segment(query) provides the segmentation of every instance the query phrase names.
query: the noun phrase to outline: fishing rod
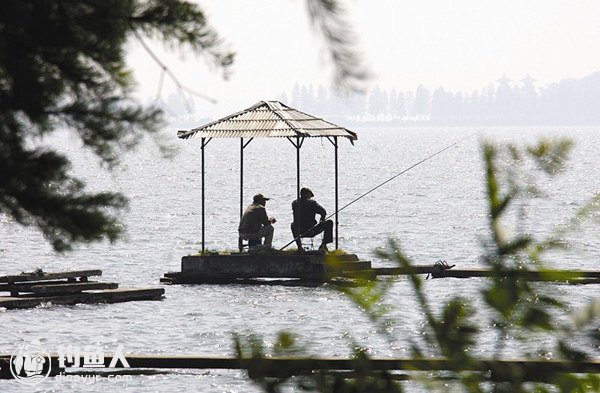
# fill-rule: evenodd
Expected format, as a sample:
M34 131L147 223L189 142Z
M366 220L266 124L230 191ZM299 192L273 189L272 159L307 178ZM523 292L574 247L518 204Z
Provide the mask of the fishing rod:
M487 127L479 130L441 149L410 166L395 175L364 193L325 218L321 221L324 221L336 215L340 212L371 193L400 176L404 174L425 162L468 139L469 139L481 133L487 129ZM309 233L321 223L317 223L303 233L293 239L279 250L283 250L300 238Z

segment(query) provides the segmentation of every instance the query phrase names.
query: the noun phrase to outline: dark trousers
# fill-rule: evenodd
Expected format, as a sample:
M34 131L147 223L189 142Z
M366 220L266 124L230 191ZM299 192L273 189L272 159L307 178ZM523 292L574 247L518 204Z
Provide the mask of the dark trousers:
M297 238L298 236L307 237L314 237L319 234L323 232L324 233L323 240L323 244L327 244L333 242L333 228L334 224L332 220L324 220L326 221L319 222L316 226L309 230L309 228L298 228L292 222L291 228L294 238Z

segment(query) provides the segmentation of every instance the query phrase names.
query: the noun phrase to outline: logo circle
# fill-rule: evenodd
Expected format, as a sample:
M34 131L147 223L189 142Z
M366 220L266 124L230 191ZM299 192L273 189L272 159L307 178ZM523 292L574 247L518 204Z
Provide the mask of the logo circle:
M14 378L19 382L26 385L33 386L40 383L49 376L51 369L51 358L43 349L39 340L35 340L30 343L20 345L12 354L10 360L10 370Z

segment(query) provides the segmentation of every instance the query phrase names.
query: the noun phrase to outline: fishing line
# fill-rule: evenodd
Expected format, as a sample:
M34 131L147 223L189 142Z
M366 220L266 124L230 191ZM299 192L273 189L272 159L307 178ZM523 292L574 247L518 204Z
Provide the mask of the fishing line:
M366 196L388 183L418 166L466 140L471 138L485 131L488 128L483 128L439 150L405 169L359 196L325 218L324 221L336 215L340 212ZM320 224L319 222L300 235L295 238L280 249L282 251L297 240L310 232Z

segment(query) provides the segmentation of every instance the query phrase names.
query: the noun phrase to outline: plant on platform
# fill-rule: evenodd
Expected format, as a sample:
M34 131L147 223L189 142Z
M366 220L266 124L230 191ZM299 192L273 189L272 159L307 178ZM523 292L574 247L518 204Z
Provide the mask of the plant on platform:
M550 357L575 365L581 361L600 354L600 300L594 299L580 311L567 315L567 307L558 297L548 295L548 288L556 284L532 284L517 273L504 278L502 272L518 270L525 273L531 270L545 271L544 255L550 251L565 247L564 237L582 225L586 218L596 216L600 206L600 196L596 195L576 213L573 219L557 229L548 238L538 239L526 232L511 234L506 230L506 222L511 218L517 222L526 220L526 200L544 196L537 180L541 177L552 177L563 171L572 143L565 140L552 141L546 140L524 149L511 145L497 147L490 143L483 144L489 225L489 236L483 243L485 252L482 261L485 266L499 273L480 291L485 310L477 309L466 299L457 295L443 305L435 304L424 291L422 279L417 275L410 275L410 281L426 323L423 336L411 338L412 359L442 358L447 361L443 380L423 374L412 374L427 390L481 392L600 392L600 377L595 374L570 374L548 367L531 367L526 365L502 362L508 339L525 342L548 342L548 347L539 345L536 353L523 353L532 360L546 360ZM326 392L400 392L405 386L394 380L395 374L373 370L365 349L355 346L356 369L351 376L320 372L307 376L290 378L289 370L273 377L273 370L253 369L250 377L270 392L276 392L286 384L295 384L306 390ZM341 290L366 314L388 340L395 340L388 326L399 323L393 320L394 307L388 293L394 281L390 279L371 281L365 277L363 286ZM236 351L240 358L264 359L266 352L261 340L255 336L245 341L238 336L236 340ZM396 262L400 266L408 268L414 265L403 252L398 241L391 238L386 248L378 251L380 257ZM488 325L495 334L495 346L485 360L474 354L472 350ZM290 355L299 351L291 333L281 334L276 347L290 350ZM560 274L553 278L561 279Z

